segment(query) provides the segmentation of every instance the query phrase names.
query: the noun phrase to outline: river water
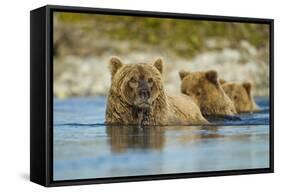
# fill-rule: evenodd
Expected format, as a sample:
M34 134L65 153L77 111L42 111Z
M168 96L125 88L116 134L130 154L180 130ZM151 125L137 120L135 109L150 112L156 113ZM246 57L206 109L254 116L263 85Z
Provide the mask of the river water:
M208 119L215 125L205 126L170 126L149 128L141 129L137 127L129 126L118 126L110 127L104 125L104 118L106 102L106 97L83 97L60 100L54 99L54 141L53 145L54 153L54 158L53 162L54 166L53 175L54 180L88 179L93 178L145 175L210 171L232 170L262 168L269 168L269 100L265 97L255 99L261 108L261 112L240 114L235 118L220 118Z

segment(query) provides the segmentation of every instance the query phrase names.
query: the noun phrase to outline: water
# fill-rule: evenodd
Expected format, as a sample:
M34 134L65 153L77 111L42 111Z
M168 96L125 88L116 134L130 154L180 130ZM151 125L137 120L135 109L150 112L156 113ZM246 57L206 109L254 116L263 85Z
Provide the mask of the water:
M233 170L257 168L269 168L269 103L268 98L257 98L256 100L262 111L255 113L247 113L238 115L238 118L210 119L213 123L221 125L213 126L171 126L142 129L130 126L109 127L104 125L104 121L105 105L106 101L104 97L96 97L92 98L77 98L54 101L54 180L84 179L110 177L142 175L208 171Z

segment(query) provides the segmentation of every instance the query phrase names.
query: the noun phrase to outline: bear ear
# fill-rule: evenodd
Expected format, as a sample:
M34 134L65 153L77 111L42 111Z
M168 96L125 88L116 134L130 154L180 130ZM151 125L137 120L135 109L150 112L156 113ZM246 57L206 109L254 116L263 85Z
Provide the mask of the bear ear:
M162 58L158 58L153 62L153 66L157 68L160 73L162 74L164 69L164 62Z
M182 71L179 71L179 76L181 80L185 79L183 78L190 74L190 72L184 70L180 70Z
M251 94L252 84L249 82L244 82L242 85L246 90L249 96Z
M218 84L218 75L216 71L214 70L209 70L211 71L207 71L206 74L206 78L211 82L215 84Z
M226 83L227 82L223 79L219 79L219 83L222 85Z
M120 58L115 56L112 56L109 61L109 69L111 73L111 76L115 76L114 75L118 70L118 69L122 67L123 64Z

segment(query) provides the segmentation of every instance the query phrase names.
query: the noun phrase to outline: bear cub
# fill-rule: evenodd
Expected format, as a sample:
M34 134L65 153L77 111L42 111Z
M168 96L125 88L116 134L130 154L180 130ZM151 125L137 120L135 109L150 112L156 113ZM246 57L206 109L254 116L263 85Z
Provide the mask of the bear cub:
M216 71L212 70L209 71L191 72L183 70L179 72L179 74L181 81L181 92L191 97L196 103L199 107L201 111L204 116L219 115L225 116L226 115L233 115L237 113L233 103L227 95L223 89L218 79L218 75Z
M233 102L238 113L259 111L259 108L257 104L256 104L252 95L252 84L249 82L240 83L228 82L224 81L226 80L221 79L220 82L221 83L223 88L226 93L230 98Z

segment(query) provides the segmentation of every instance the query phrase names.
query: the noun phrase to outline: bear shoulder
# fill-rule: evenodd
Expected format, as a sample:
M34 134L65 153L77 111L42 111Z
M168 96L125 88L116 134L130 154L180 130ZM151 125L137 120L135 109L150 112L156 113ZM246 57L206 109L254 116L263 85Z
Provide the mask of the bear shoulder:
M199 108L192 98L186 95L182 94L169 94L167 95L168 99L170 116L171 121L181 121L178 123L185 123L187 122L191 124L208 124L208 122L203 116Z

